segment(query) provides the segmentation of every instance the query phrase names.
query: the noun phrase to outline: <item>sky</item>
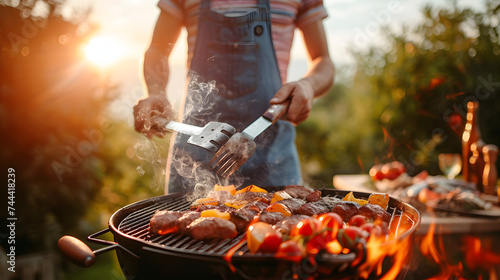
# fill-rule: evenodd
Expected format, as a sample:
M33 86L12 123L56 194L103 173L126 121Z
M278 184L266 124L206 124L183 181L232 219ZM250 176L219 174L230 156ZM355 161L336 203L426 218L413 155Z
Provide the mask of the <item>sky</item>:
M103 73L120 86L122 93L120 101L121 105L132 107L136 100L145 94L140 73L141 61L143 54L147 48L158 16L160 11L157 5L158 0L95 0L83 1L73 0L74 6L83 5L91 6L91 21L99 25L100 29L96 35L110 39L123 46L120 51L120 58L115 62L103 68ZM426 4L437 5L449 5L449 0L338 0L324 0L324 4L329 15L324 21L331 56L334 62L338 66L351 63L352 59L349 55L349 50L365 48L371 44L381 43L381 35L377 30L384 25L388 25L397 30L403 25L412 25L420 20L422 7ZM186 35L183 30L170 58L170 66L171 76L167 91L170 96L179 95L183 89L186 66L186 55L187 45L185 41ZM299 34L296 32L289 69L288 81L299 79L307 70L307 56ZM481 1L474 1L456 0L458 4L463 6L480 7Z

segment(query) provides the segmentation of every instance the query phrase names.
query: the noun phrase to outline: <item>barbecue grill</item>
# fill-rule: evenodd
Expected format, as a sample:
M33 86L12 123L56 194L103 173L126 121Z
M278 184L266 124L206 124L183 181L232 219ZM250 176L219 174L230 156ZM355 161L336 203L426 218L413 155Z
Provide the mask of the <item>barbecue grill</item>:
M181 211L188 210L191 204L185 194L178 193L151 198L121 208L111 216L108 228L89 236L87 240L108 246L93 252L82 242L70 237L61 238L59 246L65 255L79 265L86 266L92 265L95 255L115 249L123 273L127 279L153 279L158 278L181 279L276 279L305 279L311 276L320 279L359 279L356 272L357 266L351 264L355 261L362 263L364 253L360 251L353 251L347 254L317 254L314 260L307 258L298 263L276 258L271 254L250 254L246 245L245 233L241 233L235 238L209 242L196 240L186 235L178 234L157 235L149 233L149 222L154 213L159 210L174 210ZM407 231L383 244L388 247L408 238L412 240L420 224L420 215L415 207L390 197L388 212L392 215L391 223L401 221L395 217L404 215L413 222L413 226ZM323 189L321 195L342 198L349 192L330 189ZM97 237L109 231L114 235L114 242L98 239ZM357 198L368 198L369 193L353 192ZM403 268L397 278L403 279L407 271ZM233 248L237 248L228 263L228 254ZM392 262L384 260L384 267L390 267ZM408 252L407 264L412 252ZM273 192L283 188L272 188ZM328 272L324 275L325 267Z

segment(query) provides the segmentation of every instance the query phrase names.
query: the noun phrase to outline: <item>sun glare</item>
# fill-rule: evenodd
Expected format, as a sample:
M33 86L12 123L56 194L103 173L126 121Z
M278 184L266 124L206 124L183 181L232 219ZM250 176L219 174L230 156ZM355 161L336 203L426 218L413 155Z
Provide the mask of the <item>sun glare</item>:
M109 37L102 36L98 36L91 39L88 44L84 46L83 51L87 60L100 67L105 67L110 65L114 63L120 59L124 55L123 46L116 39Z

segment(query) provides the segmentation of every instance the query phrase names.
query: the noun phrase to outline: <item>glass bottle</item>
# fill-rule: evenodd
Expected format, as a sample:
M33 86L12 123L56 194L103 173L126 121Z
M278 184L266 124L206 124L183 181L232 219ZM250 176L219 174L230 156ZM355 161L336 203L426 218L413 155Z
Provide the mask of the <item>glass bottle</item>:
M496 187L498 176L496 168L496 163L498 155L498 147L495 145L486 145L483 149L484 159L485 163L484 172L482 178L483 182L483 190L485 194L494 195L496 192Z
M462 174L465 181L472 181L473 179L469 160L472 155L471 148L470 150L471 144L479 140L480 136L479 128L477 122L477 110L479 105L477 101L469 101L467 104L467 110L466 123L464 131L462 135L462 163L463 161Z

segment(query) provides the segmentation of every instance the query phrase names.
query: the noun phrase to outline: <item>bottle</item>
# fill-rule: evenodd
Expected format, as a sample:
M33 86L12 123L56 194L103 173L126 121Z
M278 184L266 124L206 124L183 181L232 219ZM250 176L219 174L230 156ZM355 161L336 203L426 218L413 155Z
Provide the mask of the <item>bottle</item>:
M485 164L483 176L482 175L483 193L491 195L495 195L496 191L496 185L498 177L496 167L496 163L498 155L498 147L494 145L485 145L483 149L484 160Z
M464 131L462 135L462 163L463 161L462 173L465 181L471 182L472 180L469 160L472 154L470 147L472 143L473 143L480 139L480 135L479 128L477 124L477 109L479 105L477 101L469 101L467 104L467 110L466 123Z
M485 164L483 154L483 149L486 144L480 138L479 140L471 144L470 149L471 153L471 157L469 159L469 167L470 181L475 183L478 191L483 192L483 183L482 176L483 178L484 168Z

